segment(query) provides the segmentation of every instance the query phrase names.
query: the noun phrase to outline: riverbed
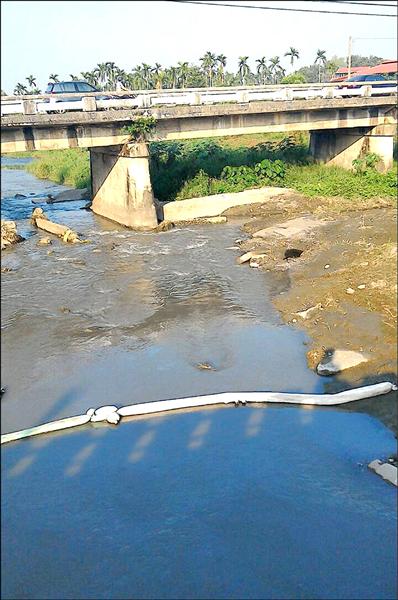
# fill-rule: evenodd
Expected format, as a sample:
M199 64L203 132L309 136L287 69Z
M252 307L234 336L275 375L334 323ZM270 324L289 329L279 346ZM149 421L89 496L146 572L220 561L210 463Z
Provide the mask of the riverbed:
M395 490L366 468L373 458L387 458L396 448L394 436L380 421L359 411L372 412L370 399L348 409L282 406L202 410L126 422L115 428L100 425L9 444L2 448L2 597L7 598L317 598L394 598L396 553ZM38 180L23 170L2 169L2 218L13 219L26 240L2 253L2 324L2 433L69 416L107 404L123 405L225 391L257 391L324 392L325 380L307 367L306 352L310 340L305 333L283 323L272 300L289 292L290 280L286 272L264 272L236 265L243 220L235 219L222 226L179 227L163 233L135 233L82 209L86 201L47 205L46 196L66 188ZM69 245L52 236L52 245L36 244L45 235L30 224L29 217L35 206L41 206L50 218L79 232L89 243Z

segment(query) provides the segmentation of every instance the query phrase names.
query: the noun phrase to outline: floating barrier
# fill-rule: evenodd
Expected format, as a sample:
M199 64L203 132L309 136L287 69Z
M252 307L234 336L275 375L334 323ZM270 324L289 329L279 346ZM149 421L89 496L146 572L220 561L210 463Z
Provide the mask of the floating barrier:
M272 392L227 392L215 394L135 404L119 408L113 405L105 406L95 409L91 408L83 415L75 416L54 421L23 430L1 435L1 444L7 443L29 437L76 427L90 423L105 422L116 425L122 417L129 417L147 415L185 409L219 405L225 405L232 404L236 406L243 406L247 404L284 403L303 405L326 406L333 406L386 394L398 388L389 381L376 384L353 389L333 394L303 394Z

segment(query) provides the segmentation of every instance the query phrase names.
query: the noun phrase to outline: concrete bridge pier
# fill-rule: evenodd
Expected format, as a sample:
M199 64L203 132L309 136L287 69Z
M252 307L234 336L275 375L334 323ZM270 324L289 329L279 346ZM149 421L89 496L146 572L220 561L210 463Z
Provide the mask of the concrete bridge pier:
M149 171L149 155L147 145L144 141L139 143L130 143L120 146L91 147L90 152L91 180L93 199L91 208L95 213L125 226L138 230L150 230L158 225Z
M316 161L349 169L353 168L352 161L363 156L368 153L375 153L379 155L381 159L378 168L382 173L392 168L393 162L393 147L394 125L388 124L371 127L362 127L331 130L310 131L310 151Z

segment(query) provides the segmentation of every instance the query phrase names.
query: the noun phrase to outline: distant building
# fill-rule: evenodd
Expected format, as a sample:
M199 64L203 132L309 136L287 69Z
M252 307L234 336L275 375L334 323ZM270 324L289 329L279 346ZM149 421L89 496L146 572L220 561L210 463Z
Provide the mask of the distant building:
M396 78L398 70L398 64L397 60L384 60L379 64L373 67L367 66L363 66L351 67L351 76L360 75L375 74L382 74L387 76L391 76L391 78ZM338 82L343 81L348 78L348 67L340 67L335 73L329 82Z

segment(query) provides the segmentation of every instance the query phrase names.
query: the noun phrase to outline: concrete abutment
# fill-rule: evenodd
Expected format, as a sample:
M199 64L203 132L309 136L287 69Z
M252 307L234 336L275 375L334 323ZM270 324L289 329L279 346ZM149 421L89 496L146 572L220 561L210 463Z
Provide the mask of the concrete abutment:
M393 162L393 138L395 129L393 125L387 124L373 127L345 128L333 130L310 131L310 150L312 155L316 161L349 169L353 168L352 161L356 159L360 158L369 153L374 153L380 156L381 160L378 166L379 171L384 172L392 168Z
M158 224L149 170L149 155L147 145L144 141L139 143L129 143L123 146L90 147L91 182L93 199L91 208L95 213L125 226L139 230L151 230Z

